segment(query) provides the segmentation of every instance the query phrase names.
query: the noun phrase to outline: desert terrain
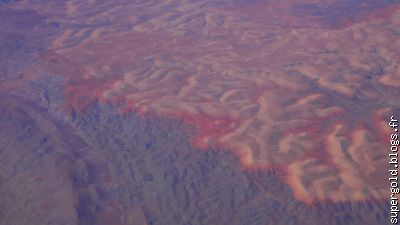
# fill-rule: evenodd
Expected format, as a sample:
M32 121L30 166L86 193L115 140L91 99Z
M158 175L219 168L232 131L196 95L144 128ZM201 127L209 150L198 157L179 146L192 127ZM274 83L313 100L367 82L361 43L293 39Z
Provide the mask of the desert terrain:
M280 225L314 225L390 224L388 170L390 129L388 122L391 115L400 115L400 2L387 0L311 1L258 1L190 1L74 0L60 1L22 0L18 1L0 1L0 183L0 225L91 225L198 225Z

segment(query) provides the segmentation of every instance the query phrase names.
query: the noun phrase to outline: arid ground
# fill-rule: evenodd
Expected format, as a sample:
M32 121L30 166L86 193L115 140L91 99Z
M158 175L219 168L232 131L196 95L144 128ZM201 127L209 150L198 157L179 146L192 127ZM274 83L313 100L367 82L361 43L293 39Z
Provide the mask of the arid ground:
M247 0L64 0L1 0L0 5L0 225L304 225L390 225L390 185L389 178L390 128L388 124L391 116L400 116L400 0Z

